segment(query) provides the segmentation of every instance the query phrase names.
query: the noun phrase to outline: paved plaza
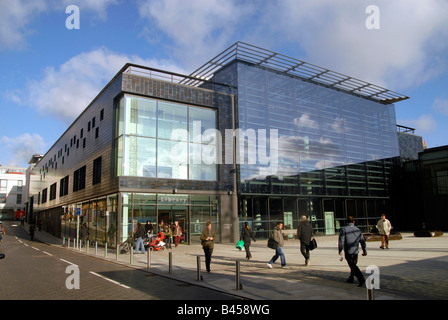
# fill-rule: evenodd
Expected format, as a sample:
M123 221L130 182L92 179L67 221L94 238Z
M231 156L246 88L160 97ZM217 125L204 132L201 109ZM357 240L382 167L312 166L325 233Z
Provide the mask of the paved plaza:
M278 260L270 270L266 265L274 253L272 249L267 248L265 239L252 243L251 250L253 258L249 262L245 258L245 252L237 250L233 244L215 244L210 273L205 272L205 263L202 248L199 244L191 245L182 244L170 250L152 251L149 256L150 264L148 266L148 254L117 254L115 249L111 249L105 254L103 247L73 248L73 239L68 247L66 242L64 246L75 254L89 255L94 259L103 259L137 268L143 271L183 281L188 285L197 285L232 294L246 299L267 300L367 300L367 290L365 286L360 288L353 284L346 283L349 273L349 268L345 260L341 262L337 253L337 235L317 237L318 248L311 253L311 265L307 267L300 252L298 239L285 241L284 251L289 269L282 269ZM448 298L448 280L447 276L448 254L448 241L446 233L442 237L422 238L414 237L412 233L402 233L403 239L391 241L389 250L379 248L379 241L367 242L368 255L363 258L360 254L358 265L367 278L370 274L365 272L368 266L377 266L379 271L380 289L374 290L374 300L439 300ZM62 241L42 231L36 231L35 239L56 246L63 246ZM199 282L197 269L198 255L200 260L202 278ZM236 268L239 260L240 286L237 285ZM170 259L171 251L171 269L169 263Z

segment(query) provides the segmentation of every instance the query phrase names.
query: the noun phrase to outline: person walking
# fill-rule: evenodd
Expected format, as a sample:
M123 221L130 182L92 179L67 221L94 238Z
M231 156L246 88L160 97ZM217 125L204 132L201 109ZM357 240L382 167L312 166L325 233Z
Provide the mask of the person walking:
M202 232L200 237L204 252L205 256L206 269L209 274L211 270L210 268L211 260L214 246L214 241L216 237L216 232L212 229L212 225L210 221L207 221L206 226L206 227Z
M3 237L5 233L5 228L3 226L1 220L0 222L0 244L1 244Z
M83 223L81 227L80 233L82 241L82 246L85 247L87 243L87 240L89 235L89 231L87 226L86 223Z
M281 222L277 222L277 224L273 231L273 238L275 241L277 245L275 250L277 250L275 254L267 264L268 268L272 268L272 265L280 256L281 260L281 264L282 268L287 269L285 256L282 248L284 244L283 234L282 231L283 227L283 223Z
M168 224L166 224L165 227L165 233L164 231L166 245L167 249L172 249L172 238L173 232L172 234L171 226Z
M30 224L29 228L30 236L30 240L33 241L34 241L35 225L36 224Z
M299 225L297 230L297 234L298 238L300 241L300 250L302 254L305 259L305 265L308 266L310 265L310 252L309 248L312 236L314 232L313 233L313 228L311 224L305 215L304 215L302 216L301 216Z
M252 238L256 243L256 240L253 235L250 229L248 222L245 222L241 232L240 240L243 240L244 242L244 246L246 253L246 260L250 260L252 257L250 250L251 240Z
M181 238L182 234L182 229L178 223L178 221L175 221L174 228L173 237L174 235L174 241L175 247L177 247Z
M389 250L389 240L391 229L393 228L389 220L387 219L385 214L381 214L381 218L377 223L377 228L381 237L381 244L380 248L384 250L384 247Z
M145 253L145 249L143 241L143 238L145 234L145 230L143 226L139 221L137 224L136 230L134 234L135 239L136 237L135 253L140 253L140 249L139 251L140 247L143 254Z
M339 237L338 242L338 252L340 256L343 249L344 250L344 254L351 271L350 270L350 275L346 282L350 283L354 283L354 277L356 277L358 281L358 286L362 287L365 281L364 277L358 266L357 267L359 248L360 243L363 251L363 256L367 256L366 246L366 242L362 234L361 230L354 225L354 220L352 216L347 217L347 225L340 229Z

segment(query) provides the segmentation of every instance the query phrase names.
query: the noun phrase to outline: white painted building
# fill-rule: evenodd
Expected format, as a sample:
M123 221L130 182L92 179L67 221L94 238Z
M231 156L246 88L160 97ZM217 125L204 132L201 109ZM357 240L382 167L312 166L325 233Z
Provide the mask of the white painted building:
M9 166L0 166L0 219L5 220L12 220L14 217L14 213L18 210L25 210L25 202L26 180L26 168Z

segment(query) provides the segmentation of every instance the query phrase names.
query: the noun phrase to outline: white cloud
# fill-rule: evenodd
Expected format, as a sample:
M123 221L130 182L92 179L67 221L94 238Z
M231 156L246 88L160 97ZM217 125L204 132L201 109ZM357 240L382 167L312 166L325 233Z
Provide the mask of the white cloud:
M35 17L43 11L47 9L46 2L43 0L28 1L24 0L13 0L9 1L0 1L0 50L23 48L24 46L24 40L32 31L27 28L27 24Z
M405 126L415 128L417 134L423 134L432 132L436 130L437 126L437 122L433 115L431 114L424 114L422 115L416 119L410 119L397 121L401 124Z
M448 39L448 26L446 20L448 9L448 2L443 0L420 1L416 0L397 0L393 1L377 0L374 4L380 9L380 30L368 30L365 26L365 22L369 15L364 12L369 3L361 1L343 0L338 1L328 0L297 1L292 0L270 1L263 19L265 23L259 25L259 38L270 38L297 43L307 54L307 61L380 85L397 90L417 86L442 72L443 61L447 62Z
M102 21L106 21L107 8L111 5L117 4L118 0L52 0L2 0L0 3L0 50L14 50L26 48L26 39L30 34L34 33L33 29L30 25L34 18L44 12L54 11L61 12L61 18L68 17L65 12L65 8L69 5L77 5L80 10L80 14L83 18L85 13L92 13ZM61 26L65 25L61 22Z
M371 14L365 12L370 3L356 0L277 0L261 2L245 1L193 0L189 1L177 0L141 0L138 2L140 15L148 20L150 26L166 34L173 42L173 50L181 58L197 67L234 42L240 40L280 51L283 46L294 47L301 50L291 50L291 54L285 54L297 57L297 52L305 52L304 60L396 91L418 86L445 71L448 64L448 26L446 20L448 9L448 0L377 0L373 3L380 9L380 30L367 30L366 21Z
M50 66L45 69L43 78L38 80L36 79L29 82L26 89L4 93L5 97L14 102L29 106L38 110L41 115L55 117L69 124L82 112L103 88L124 65L128 62L165 70L182 73L181 69L168 61L148 59L146 60L137 56L130 56L113 52L105 48L100 48L89 52L82 53L73 57L59 67Z
M432 108L434 111L443 115L448 116L448 99L441 99L437 98L439 99L435 99L434 104L433 102Z
M150 28L155 26L173 40L174 44L173 49L175 54L187 64L192 66L197 67L207 59L213 58L210 55L223 49L228 46L239 26L250 13L253 12L254 5L249 2L243 2L235 0L228 0L224 1L218 0L168 0L164 1L156 0L142 0L138 2L140 16L148 20Z
M16 137L11 137L3 136L0 140L3 144L3 152L11 154L11 159L7 165L16 166L24 166L30 159L32 154L39 153L43 153L46 149L46 144L41 136L37 134L24 133Z

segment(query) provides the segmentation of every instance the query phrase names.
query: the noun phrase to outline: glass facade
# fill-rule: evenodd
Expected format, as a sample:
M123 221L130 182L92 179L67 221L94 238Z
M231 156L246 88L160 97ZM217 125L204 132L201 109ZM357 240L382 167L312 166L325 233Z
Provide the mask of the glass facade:
M207 150L217 150L216 139L207 139L207 132L214 132L217 128L217 119L216 110L212 109L186 105L130 95L125 95L120 101L116 113L116 128L115 140L117 160L116 171L116 176L128 176L172 179L217 181L217 152L212 152L213 157L207 156Z
M238 87L238 127L245 132L275 129L278 133L277 149L271 140L266 149L278 153L278 164L275 171L267 170L266 164L242 162L239 167L240 188L239 211L240 222L249 221L259 236L265 237L273 227L276 220L283 220L286 229L296 229L300 215L305 214L310 217L316 230L325 234L334 234L340 226L344 225L346 216L351 215L357 218L357 224L365 229L374 223L380 211L387 207L392 166L399 152L394 104L383 104L282 73L236 60L215 74L215 81L232 84Z

